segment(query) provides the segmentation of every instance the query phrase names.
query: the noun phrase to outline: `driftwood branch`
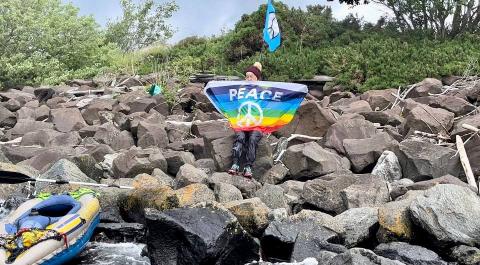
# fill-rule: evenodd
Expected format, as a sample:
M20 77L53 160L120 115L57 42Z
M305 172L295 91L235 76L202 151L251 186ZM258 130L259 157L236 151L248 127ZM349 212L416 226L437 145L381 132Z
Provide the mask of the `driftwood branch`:
M478 188L470 164L464 145L463 141L459 135L457 135L456 138L456 142L458 151L460 156L460 160L465 172L467 178L468 184L472 186L477 190L478 190Z

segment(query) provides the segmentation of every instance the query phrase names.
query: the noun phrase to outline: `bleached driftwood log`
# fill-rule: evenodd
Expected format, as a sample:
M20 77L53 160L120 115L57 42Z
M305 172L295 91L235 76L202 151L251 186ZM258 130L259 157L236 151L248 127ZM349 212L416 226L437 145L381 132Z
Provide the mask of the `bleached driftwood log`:
M478 189L475 178L473 174L467 154L464 145L463 141L459 135L457 135L456 138L457 149L459 153L461 163L464 169L467 178L468 184L472 186L478 191Z

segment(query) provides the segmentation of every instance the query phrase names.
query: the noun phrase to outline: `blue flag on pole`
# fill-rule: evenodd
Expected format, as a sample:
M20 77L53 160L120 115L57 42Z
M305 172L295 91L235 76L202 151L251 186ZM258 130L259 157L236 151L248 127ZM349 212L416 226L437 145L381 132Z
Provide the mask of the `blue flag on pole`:
M268 44L270 53L271 52L273 52L280 46L281 42L281 34L280 30L276 16L276 11L273 5L272 0L268 0L267 8L265 25L264 32L264 39L267 44Z

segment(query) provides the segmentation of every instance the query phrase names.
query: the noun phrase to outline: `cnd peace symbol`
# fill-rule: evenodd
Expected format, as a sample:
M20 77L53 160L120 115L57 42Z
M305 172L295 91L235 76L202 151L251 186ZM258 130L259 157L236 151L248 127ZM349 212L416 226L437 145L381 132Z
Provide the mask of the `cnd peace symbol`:
M237 121L237 125L243 127L256 126L260 125L263 119L263 112L260 106L256 103L249 101L242 103L238 109Z
M275 38L279 33L280 31L277 20L276 16L274 13L270 13L269 18L268 25L268 29L269 35L271 39Z

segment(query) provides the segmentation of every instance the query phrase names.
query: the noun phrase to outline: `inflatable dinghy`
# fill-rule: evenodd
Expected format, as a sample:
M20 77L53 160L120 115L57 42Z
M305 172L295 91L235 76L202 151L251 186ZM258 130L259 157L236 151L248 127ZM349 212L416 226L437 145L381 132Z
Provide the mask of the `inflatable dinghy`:
M82 189L68 194L58 195L43 194L34 199L27 201L0 222L0 264L17 265L58 265L63 264L75 257L85 248L99 222L100 205L95 193L88 189Z

